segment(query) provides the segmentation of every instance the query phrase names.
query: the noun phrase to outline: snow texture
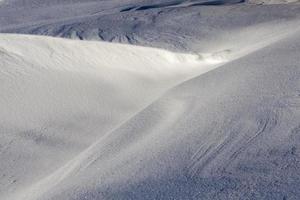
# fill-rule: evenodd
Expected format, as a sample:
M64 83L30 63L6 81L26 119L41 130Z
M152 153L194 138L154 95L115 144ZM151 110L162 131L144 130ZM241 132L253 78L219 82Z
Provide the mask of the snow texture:
M146 0L114 0L108 1L98 0L5 0L0 3L0 104L0 200L85 200L131 199L140 200L164 199L181 200L235 199L296 200L300 198L300 29L300 6L297 2L269 1L238 1L172 0L168 1Z

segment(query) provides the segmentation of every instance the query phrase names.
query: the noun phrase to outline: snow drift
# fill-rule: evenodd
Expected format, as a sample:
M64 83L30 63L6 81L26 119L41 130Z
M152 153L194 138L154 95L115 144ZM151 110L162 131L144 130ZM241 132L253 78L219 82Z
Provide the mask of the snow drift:
M46 37L0 34L0 131L0 198L5 200L86 199L222 199L249 197L280 199L298 197L298 158L299 80L298 54L299 50L299 22L282 20L235 29L224 35L220 34L201 48L206 51L190 54L176 53L159 49L99 42L76 41ZM265 184L269 185L263 190L259 188ZM222 68L206 73L221 66Z
M25 199L208 199L297 199L299 195L299 175L300 155L298 149L300 148L299 133L300 103L300 73L298 53L300 49L299 37L297 33L279 42L275 41L271 46L261 49L227 64L215 70L187 81L175 87L124 123L94 143L56 171L35 184L23 193L14 197Z
M219 58L214 61L214 57L208 54L204 55L178 54L163 50L125 45L121 45L98 42L81 42L69 40L32 36L0 35L0 87L1 95L0 99L1 111L0 169L1 173L0 186L1 199L10 194L14 194L26 185L29 186L53 171L100 138L120 125L159 97L167 90L185 80L218 66L223 60Z

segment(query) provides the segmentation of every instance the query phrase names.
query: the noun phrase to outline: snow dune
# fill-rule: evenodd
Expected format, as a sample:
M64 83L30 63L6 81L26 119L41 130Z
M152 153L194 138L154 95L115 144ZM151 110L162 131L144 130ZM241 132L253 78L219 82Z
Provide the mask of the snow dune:
M72 164L78 160L81 164L69 176L40 199L64 199L68 197L72 199L228 199L297 199L299 195L300 140L299 136L300 100L300 73L299 60L300 40L299 33L251 54L227 64L215 70L181 84L170 91L109 135L102 139L74 160Z
M293 126L297 135L296 122L290 119L300 119L297 114L298 102L298 72L296 55L299 50L294 36L298 22L288 23L289 29L250 37L254 29L239 32L239 34L248 33L250 40L234 43L218 43L206 52L191 54L181 54L158 49L101 42L87 42L36 36L0 34L0 103L1 107L0 172L0 198L9 200L62 199L151 199L156 198L199 199L196 193L207 190L211 192L218 190L218 181L224 181L222 185L237 184L232 178L248 181L248 177L226 176L224 180L217 175L211 178L210 172L217 173L224 164L229 155L232 161L246 149L238 143L249 145L262 132L270 131L279 123L270 106L291 108L290 116L283 116L282 123L291 123L278 128L287 131ZM243 169L253 171L262 166L258 164L249 169L246 161ZM223 67L204 75L206 72L221 66ZM287 56L276 52L288 51ZM289 38L285 42L277 43L284 38ZM184 82L198 76L199 77L180 85ZM270 57L269 62L265 61L266 57ZM166 185L157 189L157 185ZM279 101L270 101L274 98Z
M0 186L1 200L8 194L13 194L25 185L29 186L53 171L107 133L114 129L162 95L165 91L182 82L196 75L209 71L224 61L218 57L215 61L213 55L207 54L203 55L179 54L157 49L99 42L81 42L69 40L32 36L0 35L0 71L1 83L0 87L1 95L0 100L1 110L0 117L1 121L0 168L1 173Z

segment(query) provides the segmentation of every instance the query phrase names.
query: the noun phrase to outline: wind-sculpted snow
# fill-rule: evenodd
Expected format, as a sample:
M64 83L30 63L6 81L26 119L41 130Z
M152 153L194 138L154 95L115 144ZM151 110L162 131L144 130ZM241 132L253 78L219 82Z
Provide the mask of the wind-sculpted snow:
M158 49L100 42L77 41L34 36L0 35L1 114L0 183L0 198L9 200L67 199L198 199L255 197L264 199L294 197L298 196L298 173L296 169L298 164L297 143L299 95L298 39L295 35L299 33L298 21L290 21L274 28L275 32L265 32L267 25L256 26L256 31L262 31L257 35L252 35L253 29L236 31L236 36L243 35L249 39L236 44L223 42L211 47L210 51L194 54L180 54ZM221 66L218 70L207 72ZM261 190L264 184L269 185Z
M35 36L0 33L0 200L84 200L133 199L137 200L158 199L188 200L229 199L253 199L276 200L300 199L300 59L300 6L296 0L167 0L86 0L0 0L0 32L7 33L42 35L47 36Z
M300 155L298 151L300 147L299 134L300 102L300 75L299 60L300 38L297 34L286 39L222 66L222 67L190 80L174 88L119 127L102 137L95 143L57 171L27 190L23 195L16 197L23 199L92 199L298 199L300 184L299 180Z
M98 42L85 42L32 36L0 35L0 89L1 93L0 102L1 110L0 117L1 121L0 160L0 198L5 199L7 195L15 194L43 178L64 164L97 140L120 125L175 85L199 74L204 73L218 66L227 60L224 56L220 58L219 53L197 55L173 53L163 50L125 45L121 45Z
M31 2L32 0L23 1L17 0L4 5L0 7L0 32L11 33L17 33L52 36L84 40L96 40L113 42L118 43L128 43L138 45L155 47L184 52L191 51L202 51L214 44L222 37L228 39L238 30L252 28L260 24L272 23L275 25L299 18L300 12L300 5L295 4L289 5L282 4L278 5L262 6L255 5L236 0L213 1L195 0L191 1L183 0L157 1L126 0L121 2L116 0L112 1L52 1L42 0ZM273 32L273 26L269 26L266 31ZM234 38L230 42L242 40L245 38Z

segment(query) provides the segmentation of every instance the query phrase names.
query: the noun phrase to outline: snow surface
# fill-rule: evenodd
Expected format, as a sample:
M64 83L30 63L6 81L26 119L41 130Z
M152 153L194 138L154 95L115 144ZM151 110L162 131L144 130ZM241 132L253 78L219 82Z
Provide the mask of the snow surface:
M213 62L213 57L196 55L176 54L163 50L105 43L79 42L68 40L28 36L0 35L0 53L1 59L0 68L1 84L0 88L1 94L0 102L1 108L1 146L0 163L1 173L0 192L1 196L14 193L18 188L32 183L43 177L86 148L96 140L117 127L133 115L153 101L169 88L187 79L216 67L220 60Z
M228 0L220 1L220 5L201 5L201 3L210 1L198 0L126 0L122 1L118 0L103 1L93 0L85 1L79 0L73 1L69 0L65 1L34 0L13 0L0 7L0 32L9 33L19 33L52 36L84 40L96 40L113 42L118 43L124 43L168 49L173 51L190 52L208 51L219 43L227 42L234 45L238 42L246 42L249 36L258 39L265 38L263 34L275 32L277 26L292 20L298 20L300 15L300 4L262 5L255 5L232 0ZM261 24L260 30L255 33L246 30L245 33L252 34L245 36L241 33L238 37L236 33L244 29L251 29L255 30Z
M283 200L300 198L300 59L300 8L299 4L254 5L262 2L184 0L180 1L132 0L119 1L75 0L9 0L0 5L0 31L20 34L0 34L0 200L24 200L163 199L267 199ZM54 36L93 41L82 41L41 36L23 35L19 33ZM109 41L114 43L94 41L95 40Z
M264 4L268 5L273 4L291 4L300 3L300 1L298 0L248 0L249 3L255 4L259 4L263 5Z
M212 118L220 126L227 126L223 119L213 118L203 111L197 111L196 107L203 105L206 111L209 105L209 111L221 116L226 115L226 112L218 113L219 106L210 106L214 98L223 100L213 93L221 90L216 88L210 91L211 95L206 95L201 91L191 91L191 95L200 95L207 104L200 103L192 104L193 100L182 100L170 97L159 98L165 91L186 80L199 75L232 60L241 57L266 46L266 40L243 51L193 55L173 53L163 50L106 43L84 42L32 36L0 35L1 57L1 117L3 134L1 140L1 168L1 196L6 199L80 199L82 195L90 195L89 199L98 198L107 198L111 195L118 195L118 192L108 192L106 186L113 188L127 181L133 184L153 176L157 178L161 175L166 176L174 170L180 173L173 177L181 177L183 172L192 178L198 170L194 171L196 166L188 167L191 158L189 154L196 151L196 147L205 149L209 142L218 143L224 139L210 136L205 143L187 144L190 139L198 143L205 135L203 129L209 127L218 132L209 122ZM264 125L268 112L255 115L259 127ZM287 35L276 34L276 38L271 39L268 43L273 43ZM222 104L231 107L240 106L234 102ZM256 123L249 121L249 128L256 129ZM137 190L138 198L149 195ZM225 119L239 124L236 118L230 117ZM190 129L196 130L200 128L195 135L189 135ZM239 85L241 73L236 81L231 75L236 86ZM297 93L290 103L297 105ZM166 195L165 191L160 194L160 190L156 189L154 194ZM222 81L227 80L225 76L217 78ZM191 115L197 126L187 117ZM197 184L193 187L201 189L202 185ZM169 189L181 190L171 185ZM227 95L230 90L221 89ZM245 93L233 95L244 97ZM129 193L127 198L136 198ZM201 115L200 119L196 118L197 112ZM163 156L171 150L170 155ZM187 92L181 91L182 96ZM171 192L170 197L176 194ZM217 84L213 82L204 84ZM179 122L184 123L178 127ZM224 88L229 87L224 83ZM154 198L150 194L149 199ZM148 107L152 102L156 102Z

